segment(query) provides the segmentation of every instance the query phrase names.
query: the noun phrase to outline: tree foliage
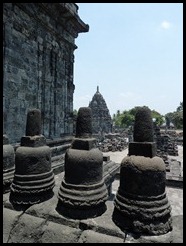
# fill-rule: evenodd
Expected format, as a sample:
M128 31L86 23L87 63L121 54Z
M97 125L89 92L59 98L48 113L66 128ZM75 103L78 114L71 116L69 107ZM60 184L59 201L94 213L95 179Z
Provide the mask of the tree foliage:
M161 124L164 123L164 116L162 115L158 112L154 110L151 111L152 117L154 120L155 118L155 122L157 126L163 125Z
M176 111L167 113L165 116L165 118L169 119L169 121L173 123L176 129L183 129L183 102L180 102L180 104L177 108Z
M134 124L135 115L139 107L137 106L133 108L132 109L123 111L124 112L120 113L119 109L116 114L113 115L113 121L116 127L117 126L123 128L127 128ZM152 116L152 118L154 118L157 125L161 125L164 121L164 119L163 115L162 115L156 111L155 110L151 110ZM143 107L147 107L147 108L149 107L145 106Z
M183 102L180 102L180 105L178 106L176 111L179 112L181 112L182 111L183 113Z

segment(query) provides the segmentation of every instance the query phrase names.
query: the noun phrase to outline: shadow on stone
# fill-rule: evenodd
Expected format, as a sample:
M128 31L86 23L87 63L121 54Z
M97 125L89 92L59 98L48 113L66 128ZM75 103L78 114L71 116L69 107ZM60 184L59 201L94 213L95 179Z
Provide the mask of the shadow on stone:
M6 193L8 193L10 190L10 186L12 182L13 178L12 179L5 183L4 181L3 184L3 194Z
M111 194L108 199L108 201L113 201L115 197L115 194Z
M9 144L9 140L7 136L8 135L3 134L3 194L9 192L10 190L10 186L13 180L15 168L15 154L13 146Z
M115 207L112 215L112 219L115 224L124 232L132 235L133 238L136 239L140 238L142 236L149 236L162 235L167 233L167 231L164 231L166 226L166 224L169 229L169 231L172 231L173 228L168 224L172 222L172 218L170 218L169 214L162 219L161 220L161 225L163 226L160 226L160 221L158 220L156 221L154 220L152 225L152 221L150 220L142 221L141 223L141 218L139 218L131 219L130 214L129 216L125 216L117 209ZM141 230L141 227L143 223L143 230ZM152 231L148 228L152 227ZM157 229L157 231L155 230L153 229ZM158 226L157 227L157 228L154 227ZM139 225L139 229L138 227Z
M54 192L51 190L47 190L49 191L42 192L42 194L38 193L39 194L34 194L33 197L30 193L29 196L29 203L28 200L28 194L26 193L19 194L11 192L9 198L9 200L12 205L15 209L16 210L22 210L24 211L30 207L31 205L41 203L50 199L54 196Z
M107 207L105 203L104 203L92 208L89 208L81 206L81 208L77 208L65 206L59 199L56 209L57 212L65 217L73 219L83 219L94 218L100 216L106 211Z

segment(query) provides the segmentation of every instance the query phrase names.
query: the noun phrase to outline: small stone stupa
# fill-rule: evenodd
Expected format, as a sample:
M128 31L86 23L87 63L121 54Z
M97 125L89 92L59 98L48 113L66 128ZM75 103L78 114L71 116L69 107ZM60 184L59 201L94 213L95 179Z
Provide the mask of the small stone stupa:
M90 107L81 107L78 112L76 126L76 135L73 141L71 147L67 151L65 155L65 163L64 170L65 174L63 179L59 190L58 197L59 198L56 210L61 214L71 218L80 219L95 217L101 215L106 209L105 201L107 200L108 194L106 186L104 182L103 175L103 155L101 151L95 147L96 145L96 139L92 137L92 113Z
M27 117L26 130L26 136L21 137L21 146L17 148L15 155L15 172L13 181L11 186L10 197L10 201L14 204L33 204L41 202L50 198L53 194L52 190L55 184L53 171L51 167L51 153L50 148L46 145L46 141L45 137L41 133L41 113L39 109L33 109L28 111Z
M122 160L120 170L120 184L115 199L115 206L113 214L113 220L120 228L131 232L149 235L160 235L169 232L172 228L171 208L165 190L166 173L164 161L159 157L156 156L156 149L155 144L153 141L153 123L151 117L151 111L146 107L140 107L136 113L135 119L133 136L134 138L134 142L129 143L129 155Z
M89 104L90 109L91 107L92 113L92 128L93 134L96 133L107 133L112 132L112 120L106 103L102 95L99 91L99 87L97 85L97 90L92 99L90 103Z
M3 137L3 193L9 192L10 190L10 186L13 180L15 168L15 154L13 146L9 144L9 140L7 136L7 135L4 134Z

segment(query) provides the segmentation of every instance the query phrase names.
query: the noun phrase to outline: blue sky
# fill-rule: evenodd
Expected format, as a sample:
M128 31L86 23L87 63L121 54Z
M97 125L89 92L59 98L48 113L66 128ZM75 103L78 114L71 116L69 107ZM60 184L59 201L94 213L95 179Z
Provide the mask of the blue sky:
M111 116L119 110L121 111L128 110L136 106L148 106L151 110L155 110L164 115L167 113L175 111L183 99L183 3L76 3L79 7L78 13L80 17L85 23L89 25L89 32L85 33L80 33L74 42L78 47L74 53L75 57L74 68L74 82L75 86L74 99L74 109L78 110L79 108L88 106L99 85L99 90L106 102Z

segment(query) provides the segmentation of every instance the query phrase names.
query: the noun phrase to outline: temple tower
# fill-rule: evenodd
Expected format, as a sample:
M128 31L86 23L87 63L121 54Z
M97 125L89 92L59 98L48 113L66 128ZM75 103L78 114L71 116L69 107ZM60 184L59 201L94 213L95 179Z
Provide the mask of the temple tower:
M95 133L102 132L107 133L112 132L112 120L106 103L102 95L99 90L99 86L97 86L97 90L92 99L90 103L89 104L90 109L91 107L92 113L92 124L93 134Z

